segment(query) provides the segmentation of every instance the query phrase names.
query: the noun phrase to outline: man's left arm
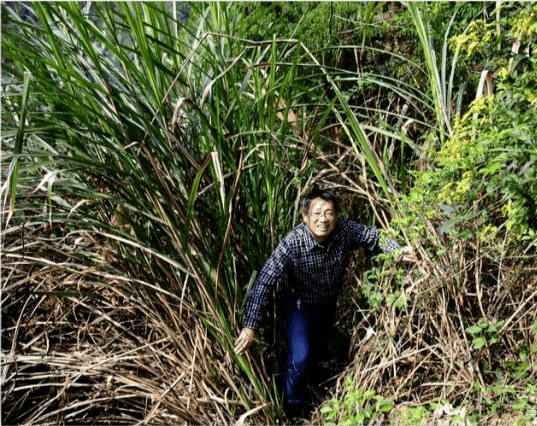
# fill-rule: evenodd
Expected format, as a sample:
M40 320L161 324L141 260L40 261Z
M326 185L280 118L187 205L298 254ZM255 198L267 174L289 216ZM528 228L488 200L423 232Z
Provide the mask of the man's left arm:
M387 238L383 239L375 227L369 227L347 219L345 221L345 225L350 233L353 245L365 248L372 252L394 253L396 256L396 260L403 263L411 263L416 262L417 258L414 249L409 245L401 247L399 243L393 239Z

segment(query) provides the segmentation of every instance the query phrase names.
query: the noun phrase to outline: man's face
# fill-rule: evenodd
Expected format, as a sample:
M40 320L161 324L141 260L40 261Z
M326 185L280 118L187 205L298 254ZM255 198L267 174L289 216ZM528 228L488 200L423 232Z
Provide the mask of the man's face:
M336 226L337 214L332 201L328 201L321 198L316 198L310 201L309 210L308 212L303 212L303 220L312 236L318 243L323 244L328 238Z

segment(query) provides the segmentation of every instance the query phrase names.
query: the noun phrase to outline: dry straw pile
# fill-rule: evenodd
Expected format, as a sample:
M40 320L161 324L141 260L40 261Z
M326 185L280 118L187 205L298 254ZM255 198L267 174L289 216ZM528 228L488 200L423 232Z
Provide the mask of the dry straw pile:
M170 293L147 282L127 277L120 272L124 266L114 255L114 243L99 240L87 232L67 233L60 224L29 223L8 229L3 235L2 258L2 412L4 424L90 424L196 424L269 423L260 406L248 411L236 397L241 377L234 362L213 343L188 297ZM340 320L352 318L349 364L336 383L332 395L342 398L347 390L344 385L346 375L354 376L356 387L375 390L396 402L419 403L442 400L461 401L497 381L493 366L518 358L520 347L530 348L536 341L531 329L537 313L535 265L521 270L516 261L499 263L479 250L478 243L463 247L455 244L440 267L429 260L425 251L418 246L419 264L409 269L403 294L410 300L404 309L365 310L359 319L353 306L361 300L356 286L347 290L353 296L341 305ZM503 319L495 341L475 350L466 327L482 318ZM497 277L498 287L479 288L485 274ZM527 363L534 366L535 356L530 350ZM312 421L323 421L319 413L315 413ZM366 333L373 326L376 333Z
M58 236L62 225L56 224L53 230L48 224L31 223L21 227L14 227L4 232L2 254L2 410L3 424L213 424L230 424L238 402L230 398L230 391L238 380L229 359L221 356L207 338L207 330L195 317L192 306L186 299L158 288L147 282L125 278L111 248L104 245L87 232ZM207 362L220 358L220 362L210 364L218 366L219 371L211 371ZM214 376L220 377L220 383L215 382Z

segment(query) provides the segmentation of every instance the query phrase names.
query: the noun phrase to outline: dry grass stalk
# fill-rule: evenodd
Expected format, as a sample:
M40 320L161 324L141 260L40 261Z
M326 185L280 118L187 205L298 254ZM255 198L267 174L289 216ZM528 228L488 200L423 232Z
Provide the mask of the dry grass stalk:
M2 284L2 407L4 424L96 424L234 424L234 414L242 403L229 397L236 380L235 367L209 343L205 327L194 314L194 306L184 294L174 295L151 284L128 278L120 273L121 266L106 247L89 233L76 233L55 237L45 225L27 223L22 242L20 229L13 228L4 234L2 252L3 279Z

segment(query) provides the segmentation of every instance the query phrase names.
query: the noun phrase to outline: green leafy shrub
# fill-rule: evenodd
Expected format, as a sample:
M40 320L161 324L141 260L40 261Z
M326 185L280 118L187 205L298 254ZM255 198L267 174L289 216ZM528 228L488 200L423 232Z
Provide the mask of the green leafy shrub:
M389 236L400 240L404 239L419 250L420 264L413 268L377 264L367 273L360 290L371 308L368 324L374 324L375 338L364 339L358 355L362 365L355 368L357 379L361 368L373 369L373 365L383 365L386 359L402 360L398 363L386 361L387 367L376 370L378 387L406 380L396 391L406 388L410 399L418 390L429 395L440 394L420 387L420 357L416 349L424 345L438 344L446 352L445 366L458 359L455 370L464 371L479 385L458 394L457 385L441 388L453 404L463 402L451 395L480 396L483 387L491 386L503 380L520 392L520 381L527 381L534 365L535 336L530 333L534 309L524 298L534 296L525 284L533 282L537 225L537 156L536 59L524 51L534 44L535 13L533 5L508 10L503 25L509 28L507 37L483 39L485 32L492 36L489 26L473 28L484 46L476 46L464 60L471 61L473 55L482 55L494 45L496 53L491 54L486 64L497 77L493 96L481 96L466 105L459 114L453 116L450 125L451 133L444 141L432 131L422 136L424 162L420 169L408 172L412 177L411 189L395 200ZM489 395L486 409L467 418L471 422L487 419L490 413L514 402L510 396L503 402ZM431 365L425 374L430 382L446 382L454 375ZM511 46L520 35L520 54L510 57ZM372 380L363 379L361 386L370 389ZM521 410L533 407L523 406L527 398L517 403ZM524 328L518 325L518 312L523 320ZM444 348L445 339L450 340L450 347ZM471 367L467 360L469 352L472 356ZM518 26L524 27L526 32L516 31ZM510 366L504 363L517 357ZM383 354L375 353L379 345ZM437 359L440 352L435 351L433 358ZM413 378L405 376L412 371ZM508 298L514 302L504 303Z
M421 405L414 407L407 407L401 408L396 410L395 417L398 419L396 424L409 425L418 425L423 423L432 413L430 409L425 405Z
M393 401L385 398L378 394L373 390L365 390L355 387L352 376L346 376L346 383L348 391L342 401L334 398L324 403L320 410L325 422L322 424L331 425L363 425L372 420L389 413L393 407Z
M479 349L488 344L492 344L496 343L499 339L499 332L505 321L501 321L491 322L481 319L478 323L471 326L467 328L467 332L471 334L473 339L472 341L474 349Z

